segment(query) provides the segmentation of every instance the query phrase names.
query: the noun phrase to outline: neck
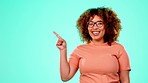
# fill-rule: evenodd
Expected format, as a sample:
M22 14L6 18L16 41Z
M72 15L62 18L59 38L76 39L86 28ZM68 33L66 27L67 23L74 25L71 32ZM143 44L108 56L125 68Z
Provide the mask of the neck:
M105 43L104 40L96 41L98 40L93 40L90 42L97 44L101 44Z

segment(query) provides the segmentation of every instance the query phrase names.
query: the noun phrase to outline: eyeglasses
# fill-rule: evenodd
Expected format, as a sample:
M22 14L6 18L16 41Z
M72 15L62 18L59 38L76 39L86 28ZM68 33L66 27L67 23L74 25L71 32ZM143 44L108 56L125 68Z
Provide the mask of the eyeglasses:
M88 27L91 28L93 28L96 23L96 25L99 29L100 28L104 25L103 22L104 21L96 21L98 22L89 21L88 23Z

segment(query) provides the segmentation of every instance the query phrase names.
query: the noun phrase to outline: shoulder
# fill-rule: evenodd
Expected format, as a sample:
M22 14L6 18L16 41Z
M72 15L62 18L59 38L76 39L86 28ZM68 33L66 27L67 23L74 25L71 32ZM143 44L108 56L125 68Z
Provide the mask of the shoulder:
M116 48L120 50L120 49L124 49L124 46L121 44L117 42L113 42L112 45L113 48Z
M114 42L112 46L113 46L113 48L117 53L119 58L121 55L125 56L123 55L127 55L127 53L123 45L119 43L115 42Z
M125 47L123 45L117 42L113 42L112 45L112 46L123 47Z
M79 52L84 50L90 47L87 43L85 44L81 44L77 46L76 47L74 50L75 52Z
M89 47L88 44L81 44L77 46L76 47L73 51L72 54L74 54L78 56L79 56Z
M81 44L76 47L77 48L79 49L88 47L90 45L86 43L85 44Z

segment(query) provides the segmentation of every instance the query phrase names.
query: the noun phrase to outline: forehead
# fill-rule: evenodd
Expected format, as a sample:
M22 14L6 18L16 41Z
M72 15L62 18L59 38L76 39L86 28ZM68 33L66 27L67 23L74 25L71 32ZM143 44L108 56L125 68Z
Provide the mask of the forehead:
M96 15L93 15L92 18L91 16L89 21L103 21L103 20L100 16Z

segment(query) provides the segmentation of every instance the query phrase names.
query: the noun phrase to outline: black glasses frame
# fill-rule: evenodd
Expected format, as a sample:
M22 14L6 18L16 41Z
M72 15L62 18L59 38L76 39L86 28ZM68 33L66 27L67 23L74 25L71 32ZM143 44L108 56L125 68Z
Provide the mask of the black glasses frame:
M100 28L104 25L103 21L99 21L93 22L94 21L89 21L87 24L89 29L90 28L94 27L95 23L97 27Z

